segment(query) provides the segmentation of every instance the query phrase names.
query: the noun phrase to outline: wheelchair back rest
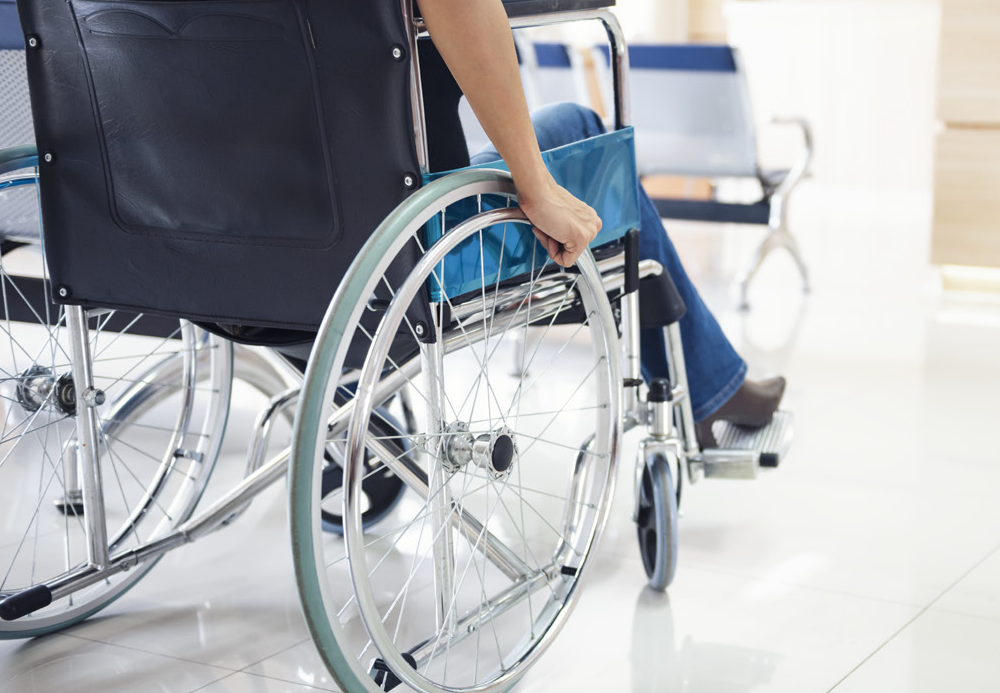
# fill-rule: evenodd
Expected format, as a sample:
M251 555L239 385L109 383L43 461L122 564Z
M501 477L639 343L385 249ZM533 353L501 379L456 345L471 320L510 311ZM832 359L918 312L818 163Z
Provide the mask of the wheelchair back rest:
M634 45L629 47L632 122L635 128L638 167L641 175L658 173L706 177L755 177L758 171L755 128L746 80L738 52L734 47L721 45ZM607 48L598 50L604 57L594 61L606 69L608 64Z
M397 0L333 3L326 0L127 0L17 0L23 35L36 37L38 47L27 49L27 65L38 148L41 155L40 188L47 257L53 286L63 288L59 302L134 309L213 322L314 329L348 266L373 229L410 193L418 173L411 118L408 41Z
M602 229L590 246L595 247L615 241L632 228L639 228L639 208L633 129L624 128L543 152L542 158L555 180L577 197L591 205L602 219ZM428 287L434 300L439 300L442 285L448 296L456 296L480 287L482 277L488 285L539 269L546 263L547 255L527 224L505 224L484 229L483 256L477 239L472 238L445 257L440 286L432 284ZM429 246L451 228L480 210L471 207L462 209L453 204L444 220L435 219L426 227L426 241ZM507 206L506 198L486 196L482 203L483 211ZM502 160L469 167L473 169L508 169ZM423 182L428 183L452 172L425 174Z

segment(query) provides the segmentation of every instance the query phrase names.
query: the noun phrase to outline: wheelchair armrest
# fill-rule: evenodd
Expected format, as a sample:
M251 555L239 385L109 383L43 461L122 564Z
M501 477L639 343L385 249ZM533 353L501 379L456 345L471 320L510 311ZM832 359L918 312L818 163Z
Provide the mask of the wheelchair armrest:
M20 146L4 149L0 149L0 176L22 169L34 167L38 165L38 158L36 146L31 145Z
M769 185L764 176L759 176L762 185L770 196L787 196L805 175L812 157L813 143L811 129L807 121L802 118L771 118L768 124L779 125L794 125L800 128L803 138L803 147L793 166L776 186Z
M531 15L538 15L560 12L602 9L616 5L616 0L503 0L503 4L509 18Z
M502 0L502 4L507 15L511 19L522 17L544 15L558 13L604 9L616 6L616 0ZM415 10L415 18L421 18L418 5Z

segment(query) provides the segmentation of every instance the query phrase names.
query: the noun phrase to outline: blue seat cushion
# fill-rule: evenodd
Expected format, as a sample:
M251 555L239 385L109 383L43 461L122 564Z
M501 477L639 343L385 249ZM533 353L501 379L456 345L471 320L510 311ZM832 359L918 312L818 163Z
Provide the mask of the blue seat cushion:
M0 0L0 50L7 50L24 49L24 44L20 23L18 17L14 0Z
M628 47L630 69L647 69L654 70L714 72L733 73L738 71L731 47L727 45L687 44L635 44ZM598 47L606 61L610 61L610 49L606 46Z
M534 45L538 67L571 68L570 56L566 46L558 43L535 43Z

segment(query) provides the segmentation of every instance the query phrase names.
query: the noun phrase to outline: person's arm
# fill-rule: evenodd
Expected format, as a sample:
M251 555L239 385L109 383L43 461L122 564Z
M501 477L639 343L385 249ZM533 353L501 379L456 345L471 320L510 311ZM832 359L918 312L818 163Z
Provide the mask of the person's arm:
M557 184L544 166L530 120L521 83L513 40L506 15L500 0L420 0L420 10L435 45L464 93L481 124L510 170L517 190L519 205L533 225L535 234L555 262L563 266L571 266L601 229L601 221L593 210Z

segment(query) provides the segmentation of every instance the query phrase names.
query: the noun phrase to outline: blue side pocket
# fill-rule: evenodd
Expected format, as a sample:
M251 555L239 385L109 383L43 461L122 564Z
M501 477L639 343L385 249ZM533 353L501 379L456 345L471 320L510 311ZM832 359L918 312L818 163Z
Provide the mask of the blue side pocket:
M556 181L570 192L593 207L602 221L602 229L590 246L595 247L615 240L640 224L633 128L625 128L543 152L542 157ZM526 224L494 225L483 230L483 254L476 238L470 238L445 258L442 281L447 295L453 296L481 288L484 275L487 284L508 279L541 266L547 255ZM470 200L450 207L444 221L437 217L425 227L425 240L428 246L458 224L477 213L475 202ZM482 211L507 206L507 199L497 196L482 196ZM472 169L508 169L502 160L470 167ZM424 175L424 185L455 171ZM434 301L440 298L440 287L431 286Z

